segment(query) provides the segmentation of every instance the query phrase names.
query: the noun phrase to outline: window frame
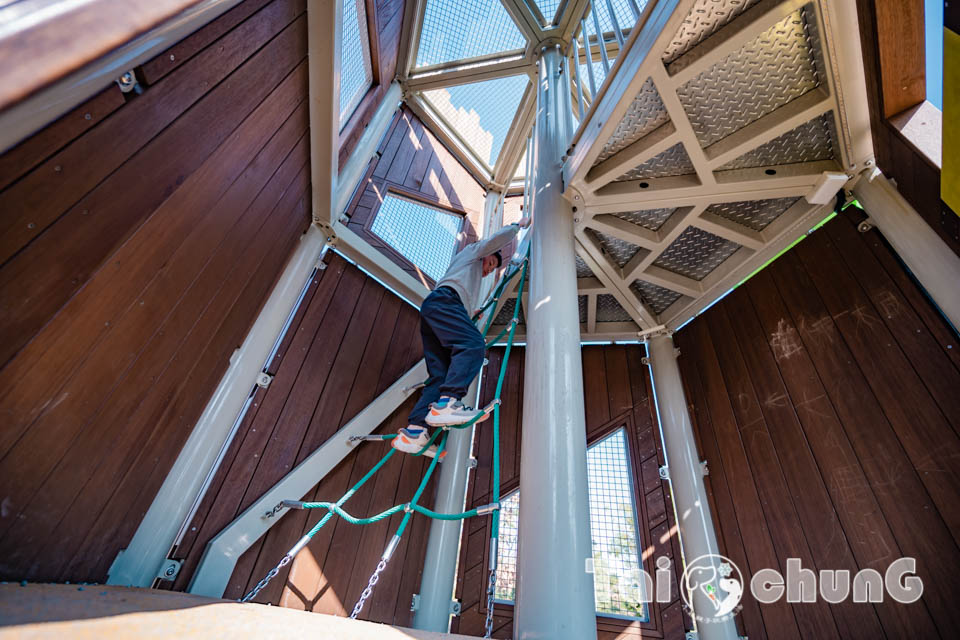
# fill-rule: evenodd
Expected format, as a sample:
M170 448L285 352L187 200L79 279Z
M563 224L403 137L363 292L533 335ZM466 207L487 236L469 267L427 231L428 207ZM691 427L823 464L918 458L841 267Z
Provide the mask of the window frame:
M631 485L634 522L634 531L636 538L638 560L642 568L643 542L641 535L640 521L641 513L638 507L640 501L635 480L637 476L632 453L628 425L624 424L607 429L604 433L593 438L587 444L587 450L603 441L613 436L619 431L624 431L624 444L626 448L626 461ZM609 618L632 623L645 623L650 622L652 617L650 609L652 602L645 602L646 614L645 618L630 616L623 614L595 611L597 618ZM516 601L501 599L494 597L493 603L513 607ZM500 503L519 492L519 485L508 493L504 493L501 497ZM653 594L643 594L649 596Z
M408 258L373 230L373 225L379 215L384 202L388 196L403 199L418 205L444 212L459 218L461 222L461 229L454 249L453 256L460 252L466 244L467 235L465 228L469 221L467 212L461 209L428 199L424 195L398 186L394 184L387 184L381 200L364 225L364 230L368 236L377 240L382 246L379 250L387 252L398 261L416 272L431 290L437 282Z
M634 507L641 567L654 579L656 575L655 557L644 558L644 550L655 546L646 527L650 524L642 478L644 473L639 454L639 438L632 408L587 433L587 446L593 445L620 428L624 428L627 439L628 458L632 471L633 492L636 497ZM646 603L648 619L645 623L638 619L603 613L596 613L597 630L620 633L631 629L641 629L645 638L663 638L662 616L664 604L657 601L654 592L652 602ZM495 604L495 616L512 620L514 616L514 604L497 600ZM481 592L477 611L485 616L487 610L485 593L486 583L485 579L478 582ZM519 489L519 476L502 486L501 496L507 496ZM668 486L664 491L668 502L665 506L667 514L662 524L674 525ZM672 561L676 566L679 551L678 546L674 540L665 544L674 548ZM489 566L489 545L485 545L483 553L483 566ZM652 458L663 464L660 446ZM489 522L483 528L489 533ZM493 499L488 493L487 498Z

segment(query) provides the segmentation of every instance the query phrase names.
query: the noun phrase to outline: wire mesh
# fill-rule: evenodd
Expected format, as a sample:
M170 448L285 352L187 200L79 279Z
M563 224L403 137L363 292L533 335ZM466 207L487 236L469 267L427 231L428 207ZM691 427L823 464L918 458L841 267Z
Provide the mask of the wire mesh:
M526 40L499 0L461 0L454 2L447 0L428 0L425 8L417 59L417 67L425 66L472 58L485 55L522 49L526 46Z
M625 430L621 428L589 447L587 452L588 482L596 606L596 613L646 621L648 617L645 602L648 597L642 590L636 508ZM498 555L498 570L495 600L502 602L513 602L516 594L517 553L519 510L519 490L501 499L501 507Z
M343 0L341 66L340 121L341 127L345 124L365 93L372 83L372 72L365 6L364 0Z
M521 75L495 79L423 92L424 97L449 124L474 153L489 166L493 167L508 133L529 81L527 76Z
M544 26L551 25L556 17L558 8L560 4L560 0L536 0L537 9L538 7L544 20Z
M445 272L455 251L463 220L458 215L393 195L387 194L371 225L371 231L435 281L439 280Z

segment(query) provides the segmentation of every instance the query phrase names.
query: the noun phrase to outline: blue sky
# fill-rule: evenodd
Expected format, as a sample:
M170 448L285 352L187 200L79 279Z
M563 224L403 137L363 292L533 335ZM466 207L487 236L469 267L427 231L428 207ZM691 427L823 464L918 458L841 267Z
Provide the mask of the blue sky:
M927 81L927 100L942 110L942 75L943 53L943 29L944 11L943 0L925 0L926 73Z

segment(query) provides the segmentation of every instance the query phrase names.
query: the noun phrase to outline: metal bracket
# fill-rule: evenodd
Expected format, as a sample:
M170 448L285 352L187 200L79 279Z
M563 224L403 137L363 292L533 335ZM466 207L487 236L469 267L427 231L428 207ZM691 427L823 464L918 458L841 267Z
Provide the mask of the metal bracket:
M258 376L256 382L257 386L264 388L268 388L273 378L273 376L265 372L261 372Z
M164 560L162 565L156 576L159 579L167 581L171 581L175 579L179 573L182 563L180 560L170 559L169 558Z
M470 457L468 464L468 469L473 469L477 468L478 464L478 459L474 457Z
M649 366L651 363L650 357L644 356L642 357L641 358L641 363L644 365Z
M702 474L704 476L708 476L709 472L708 465L706 460L702 460L700 463Z
M138 94L142 93L142 89L140 86L134 69L130 69L115 80L122 93L126 94L127 93L134 92Z
M659 467L658 472L661 479L665 480L669 480L669 474L668 465L664 465Z
M865 233L873 229L874 225L871 219L867 218L859 223L857 227L858 232Z
M410 612L415 612L420 609L421 596L418 594L413 594L410 607Z
M450 614L454 616L460 616L462 608L461 606L461 602L457 600L452 600L450 604Z

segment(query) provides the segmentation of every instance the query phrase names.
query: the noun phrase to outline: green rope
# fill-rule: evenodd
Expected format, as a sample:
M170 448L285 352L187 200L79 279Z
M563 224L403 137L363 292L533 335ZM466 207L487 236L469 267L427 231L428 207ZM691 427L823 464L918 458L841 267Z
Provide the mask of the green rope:
M404 516L395 534L395 538L401 537L414 513L420 513L431 518L441 520L459 520L479 515L478 508L458 513L438 513L418 504L442 456L450 429L464 429L470 427L490 414L487 408L465 423L436 429L425 446L412 455L421 456L439 439L436 452L412 499L407 503L399 504L377 514L366 517L356 517L344 510L343 505L386 464L396 450L392 448L352 487L336 502L306 502L299 504L302 509L325 509L328 513L304 536L309 539L313 537L336 515L354 525L365 525L384 520L403 510ZM499 504L500 492L499 436L500 414L500 399L518 321L520 305L515 304L512 321L487 346L494 344L507 334L507 344L497 381L493 404L493 459L494 505ZM520 277L517 295L519 301L525 284L529 262L525 257L523 262L505 276L495 289L491 297L474 317L474 321L499 300L509 282L519 273ZM492 512L492 539L499 536L499 508L493 507ZM492 323L494 314L490 313L482 334L486 335ZM374 440L390 441L396 434L374 436Z

